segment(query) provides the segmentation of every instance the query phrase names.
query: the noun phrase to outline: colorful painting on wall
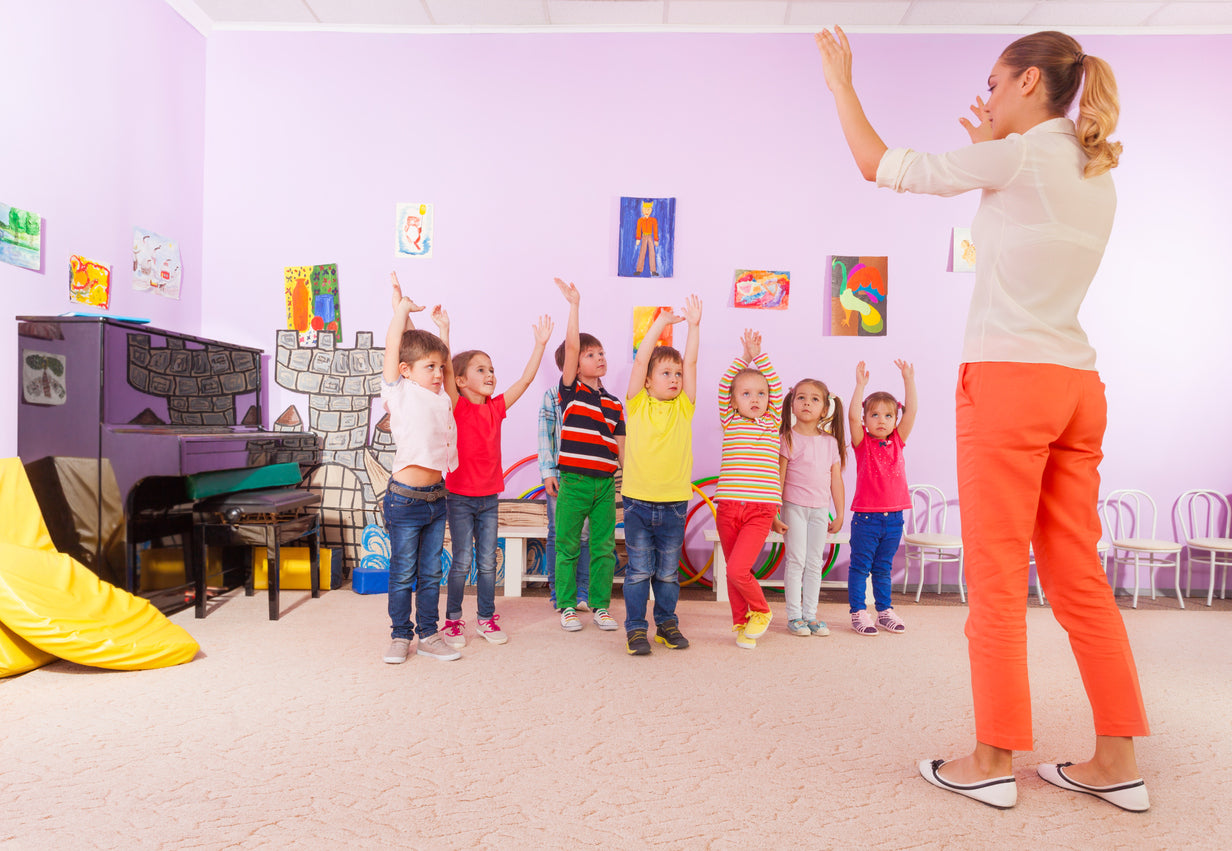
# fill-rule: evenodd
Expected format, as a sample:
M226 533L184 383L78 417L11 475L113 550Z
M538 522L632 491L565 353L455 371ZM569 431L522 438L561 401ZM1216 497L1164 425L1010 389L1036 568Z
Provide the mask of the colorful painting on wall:
M626 277L672 277L674 273L674 230L676 198L621 197L619 210L618 275Z
M830 336L885 336L888 310L888 257L831 256L831 285Z
M288 328L296 331L301 345L315 347L318 331L333 331L336 341L340 340L342 335L337 267L336 263L326 265L286 267L284 271L284 282Z
M41 269L41 220L38 215L0 202L0 261L35 271Z
M168 298L179 300L181 277L181 261L178 243L146 229L133 227L133 268L132 289L139 292L153 292Z
M975 272L976 252L969 228L956 228L952 228L952 233L949 271L956 272Z
M23 399L27 403L49 405L63 405L66 401L66 359L65 355L26 350L22 350L22 377Z
M744 308L783 310L788 308L790 289L790 273L784 271L752 270L738 269L735 273L733 289L733 303L735 307Z
M106 309L109 307L110 285L110 268L103 264L75 255L69 257L70 269L69 292L70 300L76 302Z
M633 342L632 349L633 357L636 358L638 350L655 319L665 310L671 310L670 306L634 306L633 311ZM673 338L673 325L668 324L653 345L671 346Z
M433 248L434 212L434 205L430 203L397 203L396 208L396 256L431 257Z

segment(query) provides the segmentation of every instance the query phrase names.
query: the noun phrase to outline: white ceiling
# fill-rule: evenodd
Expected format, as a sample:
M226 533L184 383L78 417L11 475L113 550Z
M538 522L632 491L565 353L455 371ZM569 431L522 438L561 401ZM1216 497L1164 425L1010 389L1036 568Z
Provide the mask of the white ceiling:
M583 30L644 30L648 29L776 31L809 30L837 23L862 31L916 29L951 31L1061 28L1084 31L1119 31L1232 32L1232 0L166 0L204 34L214 30L255 29L402 31Z

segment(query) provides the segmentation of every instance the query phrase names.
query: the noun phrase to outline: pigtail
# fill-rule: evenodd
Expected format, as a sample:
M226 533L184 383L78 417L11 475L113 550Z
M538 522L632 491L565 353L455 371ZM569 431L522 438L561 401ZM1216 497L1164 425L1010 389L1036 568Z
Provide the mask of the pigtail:
M1089 158L1084 170L1084 177L1098 176L1117 166L1122 149L1121 142L1111 142L1108 137L1115 131L1119 115L1119 101L1116 83L1111 67L1107 62L1094 56L1086 55L1081 62L1084 72L1084 83L1079 101L1078 118L1076 123L1078 139Z
M830 402L833 407L833 412L822 424L836 440L840 451L840 469L845 470L847 459L847 448L845 430L846 419L841 398L836 394L830 394Z
M792 447L792 402L796 388L792 386L784 396L782 416L780 426L780 434L784 439L788 452Z

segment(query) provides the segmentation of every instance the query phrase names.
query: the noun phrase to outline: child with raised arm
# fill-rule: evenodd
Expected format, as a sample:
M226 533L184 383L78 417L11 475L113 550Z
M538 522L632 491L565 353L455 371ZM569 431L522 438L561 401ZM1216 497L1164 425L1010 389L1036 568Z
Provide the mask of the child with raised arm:
M425 309L403 295L396 274L391 272L393 316L387 332L382 375L381 396L390 415L390 430L395 443L395 458L383 502L383 513L391 547L388 607L393 639L383 658L386 663L398 664L406 661L411 641L418 632L417 654L445 661L458 659L461 653L445 644L437 630L441 571L441 557L446 519L446 493L443 475L457 467L456 432L448 388L454 386L448 347L449 318L439 304L431 312L441 336L415 328L409 314ZM412 600L415 604L418 624L411 622Z
M690 643L680 632L675 608L679 597L678 563L692 488L692 424L696 395L696 374L702 304L696 294L688 297L683 317L664 309L653 321L635 358L626 395L627 433L622 495L628 564L624 585L626 648L629 655L648 655L652 649L647 637L646 611L650 590L654 592L655 641L671 649L686 649ZM673 346L650 346L668 325L688 320L688 336L683 357Z
M583 524L590 519L590 601L595 625L602 630L617 630L619 625L608 610L615 567L615 508L614 477L623 457L625 424L621 402L602 387L601 379L606 373L606 356L598 340L588 335L584 340L579 330L580 293L574 284L554 279L570 306L559 394L562 411L562 428L559 461L560 478L556 509L556 600L561 613L561 627L568 632L583 629L576 610L576 568Z
M554 385L544 392L538 415L538 466L546 500L547 536L545 543L545 558L550 604L556 610L555 566L556 562L555 537L556 500L559 492L559 458L561 435L561 410L558 385ZM589 567L590 560L587 524L583 525L579 553L576 565L576 609L580 612L588 611ZM562 340L554 354L557 370L563 370L565 344Z
M765 633L773 617L754 571L754 564L765 543L766 537L776 524L782 493L779 462L782 384L767 355L761 351L761 334L746 328L742 339L743 353L734 359L719 383L719 408L722 431L722 458L716 491L718 536L727 564L727 583L737 647L754 650L757 638Z
M452 363L457 395L453 411L457 432L459 466L445 477L449 495L447 513L452 543L452 563L449 571L444 641L458 649L466 644L462 607L465 584L474 557L477 568L477 633L493 644L506 644L507 636L498 623L499 617L495 612L495 584L499 493L505 488L501 455L501 426L509 408L524 394L537 372L554 324L545 314L534 327L534 348L521 376L503 394L495 395L495 370L488 354L472 349L453 356Z
M893 558L901 541L904 525L903 511L911 508L903 452L916 417L918 401L912 363L895 359L904 383L904 401L902 405L889 393L880 391L864 396L869 376L863 360L856 366L856 384L848 414L852 445L857 464L857 485L851 508L852 514L848 587L852 629L861 635L877 636L879 627L892 633L903 633L906 626L891 606L891 572ZM875 623L866 609L866 587L870 571L878 616Z
M810 378L799 381L788 394L784 402L781 430L780 469L783 480L783 501L780 517L787 528L784 532L785 554L784 587L789 633L800 636L829 635L826 622L817 619L817 608L829 533L840 531L843 524L845 492L842 474L846 461L843 403L822 381Z

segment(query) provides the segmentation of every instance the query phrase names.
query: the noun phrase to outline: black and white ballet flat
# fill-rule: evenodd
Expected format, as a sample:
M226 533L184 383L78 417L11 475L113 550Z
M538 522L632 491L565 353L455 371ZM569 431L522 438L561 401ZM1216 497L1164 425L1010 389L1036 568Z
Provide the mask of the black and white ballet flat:
M1140 779L1124 783L1101 786L1091 786L1075 781L1065 774L1064 769L1074 764L1067 762L1058 764L1041 764L1035 769L1041 778L1053 785L1066 790L1092 795L1125 810L1133 812L1142 812L1149 809L1149 798L1144 780Z
M939 775L938 770L945 763L945 759L924 760L919 763L919 771L926 780L935 786L975 800L998 809L1008 809L1015 805L1017 798L1017 790L1014 775L1009 775L971 784L959 784L948 781Z

